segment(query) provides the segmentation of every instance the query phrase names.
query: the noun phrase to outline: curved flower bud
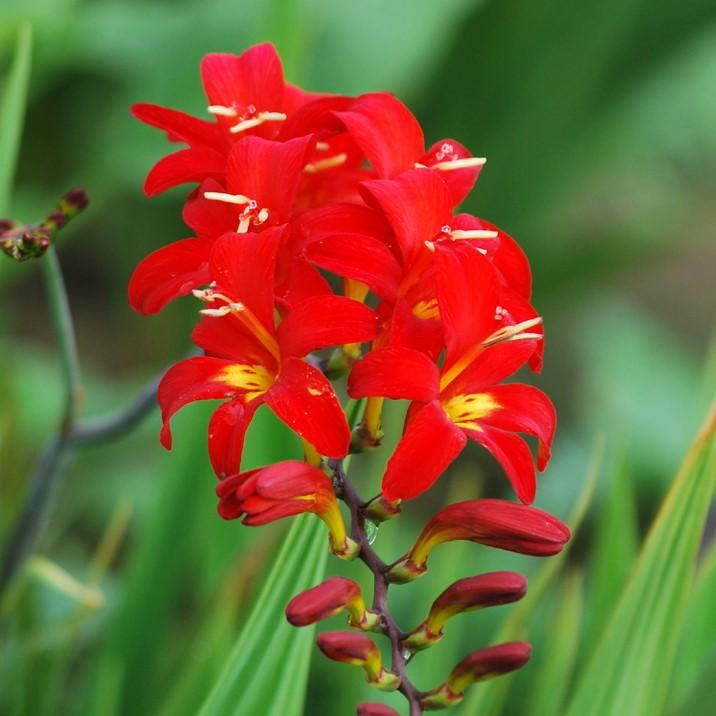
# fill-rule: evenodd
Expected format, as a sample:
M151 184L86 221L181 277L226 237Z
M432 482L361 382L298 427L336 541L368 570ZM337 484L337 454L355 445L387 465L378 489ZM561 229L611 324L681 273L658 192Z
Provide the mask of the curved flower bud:
M345 609L349 612L349 624L368 631L379 622L379 615L367 610L359 585L352 580L340 577L331 577L322 583L294 597L288 604L285 611L288 621L295 626L306 626L339 613Z
M531 644L524 642L510 642L477 650L473 652L456 666L444 684L425 695L421 701L422 706L427 709L439 709L454 705L462 701L465 689L473 683L484 680L516 670L527 662L531 653Z
M426 619L404 639L403 645L414 652L430 646L442 638L444 625L447 620L459 613L517 601L523 597L527 588L527 581L522 575L507 571L499 571L479 575L459 580L446 589L434 602Z
M331 548L335 555L344 558L352 558L357 554L358 546L347 534L344 522L336 500L331 481L322 471L303 462L290 460L232 476L221 481L216 489L219 499L218 512L225 519L235 519L244 515L243 524L251 526L258 526L284 517L311 511L322 519L328 528Z
M364 512L366 517L373 522L377 524L391 519L400 514L401 510L400 504L400 500L393 502L386 500L381 494L371 500L365 505Z
M317 645L326 656L333 660L363 668L366 674L366 679L369 684L381 690L390 691L397 689L399 685L399 678L393 673L383 668L380 651L374 642L363 634L351 632L336 631L320 634L317 638Z
M517 504L497 499L477 499L454 504L441 510L429 521L410 552L395 564L388 573L388 580L399 583L409 581L420 576L426 571L428 555L434 547L443 542L457 540L466 540L506 550L534 556L547 556L559 553L571 536L569 528L559 520L546 512L526 505Z
M357 709L356 716L399 716L398 712L386 705L380 703L368 702L358 704Z

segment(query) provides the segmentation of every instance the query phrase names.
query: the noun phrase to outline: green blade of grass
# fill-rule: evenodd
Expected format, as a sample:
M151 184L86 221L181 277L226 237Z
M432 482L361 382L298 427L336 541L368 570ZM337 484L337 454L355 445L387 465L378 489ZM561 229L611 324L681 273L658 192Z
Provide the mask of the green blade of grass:
M31 61L32 35L30 26L26 25L21 28L13 61L5 86L0 109L0 217L4 218L9 217L12 186L15 174L20 145L28 91Z
M568 522L572 531L572 539L560 554L550 559L539 571L536 578L530 583L526 597L516 605L493 639L494 644L523 638L527 622L539 605L546 591L560 572L589 507L602 466L604 453L605 440L601 437L597 443L579 499ZM514 675L507 675L478 685L469 692L464 704L463 716L490 716L500 714L505 699Z
M563 702L566 696L569 681L576 659L582 618L583 600L583 575L577 572L569 575L559 593L558 601L555 606L555 617L549 629L548 652L538 655L532 681L532 692L529 698L530 712L542 716L560 716Z
M662 712L678 640L684 621L695 561L716 479L714 432L716 428L716 412L712 412L703 429L690 450L652 526L628 583L619 600L605 631L577 685L566 716L600 716L604 714L658 714Z
M316 584L322 578L327 551L325 526L312 515L298 517L284 539L282 547L260 592L222 672L202 708L200 716L222 716L246 714L280 713L287 716L301 714L308 672L309 652L312 642L313 628L297 629L289 625L284 616L285 605L295 594Z

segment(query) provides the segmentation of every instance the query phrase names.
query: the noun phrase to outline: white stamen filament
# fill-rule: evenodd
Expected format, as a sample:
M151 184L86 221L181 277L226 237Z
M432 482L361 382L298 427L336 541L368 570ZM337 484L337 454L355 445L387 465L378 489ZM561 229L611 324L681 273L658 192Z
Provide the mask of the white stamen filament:
M317 141L316 146L316 150L319 151L326 151L330 149L330 144L326 142Z
M231 300L223 294L216 292L211 287L206 289L193 289L192 294L198 299L205 302L212 302L215 300L222 300L229 304L231 303Z
M251 199L241 194L233 194L218 192L204 192L204 197L208 200L220 201L223 202L238 205L244 205L250 203Z
M240 217L239 224L237 228L237 233L242 234L247 233L249 229L251 222L251 218L252 218L250 214L245 214Z
M245 306L237 302L229 303L217 309L209 309L209 308L200 310L200 314L212 317L221 317L233 313L239 313L245 310Z
M238 111L234 107L230 107L221 105L211 105L207 108L208 112L216 116L219 116L233 118L238 116Z
M487 159L483 157L469 157L443 161L431 165L432 170L447 171L482 166L486 163Z
M286 113L264 111L266 112L259 112L256 116L239 122L231 127L229 131L232 133L238 133L260 125L266 122L272 122L285 121L287 117Z
M314 162L306 164L303 171L307 173L316 173L325 170L337 167L345 163L347 159L347 153L340 153L340 154Z
M451 237L455 240L470 239L489 239L498 237L498 232L490 230L461 230L457 229L449 232Z
M481 343L484 348L500 342L522 340L540 340L543 335L536 333L527 333L526 330L542 324L542 317L539 316L511 326L506 326L497 330Z
M427 248L432 252L436 251L435 250L435 242L433 241L425 241L424 243ZM487 250L479 247L474 247L478 250L477 251L484 255L487 255Z

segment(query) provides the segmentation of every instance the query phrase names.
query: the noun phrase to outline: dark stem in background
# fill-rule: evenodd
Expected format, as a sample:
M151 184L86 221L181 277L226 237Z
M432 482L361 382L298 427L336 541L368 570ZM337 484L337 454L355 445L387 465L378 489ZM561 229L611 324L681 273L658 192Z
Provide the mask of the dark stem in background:
M374 594L372 610L380 614L383 632L391 641L392 670L400 679L399 691L404 695L408 702L410 716L418 716L423 713L420 701L423 695L408 678L406 667L410 657L405 656L401 647L401 642L405 635L399 627L391 613L388 603L388 589L390 585L385 575L390 566L382 561L369 542L365 528L365 505L347 477L342 460L332 460L328 463L334 475L338 497L344 501L351 513L351 536L360 546L359 558L372 572L374 579Z
M53 325L60 349L65 387L65 399L63 413L57 433L44 448L33 470L23 508L9 535L0 564L0 598L19 570L40 536L55 495L63 469L72 459L75 449L91 443L115 438L136 426L155 404L155 396L159 377L152 379L131 405L115 414L85 422L77 420L83 396L74 327L63 277L55 249L51 245L42 259L43 271Z

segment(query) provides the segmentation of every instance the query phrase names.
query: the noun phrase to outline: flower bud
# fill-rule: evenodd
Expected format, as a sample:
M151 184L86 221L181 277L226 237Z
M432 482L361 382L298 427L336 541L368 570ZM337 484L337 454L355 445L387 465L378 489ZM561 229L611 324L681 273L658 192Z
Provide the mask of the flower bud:
M362 633L336 631L320 634L317 638L317 644L323 653L330 659L363 668L366 674L366 679L369 684L381 690L390 691L397 689L399 685L399 679L395 674L383 668L380 651L374 642Z
M243 523L250 526L262 525L284 517L311 511L325 522L328 528L332 552L343 558L354 557L358 551L358 544L347 535L344 522L335 497L331 480L319 469L300 461L289 460L228 477L220 482L217 488L219 514L226 519L235 519L244 515Z
M442 509L429 521L410 552L393 566L387 575L390 580L396 582L408 581L422 575L427 568L427 559L430 552L435 546L443 542L457 540L467 540L498 548L534 556L547 556L559 553L570 538L569 528L556 518L541 510L529 506L496 499L477 499L454 504Z
M388 520L400 514L401 510L400 505L400 501L392 502L386 500L381 494L371 500L365 505L364 512L365 516L371 521L377 524Z
M446 589L434 602L425 621L409 634L403 642L404 646L413 651L421 650L430 646L442 638L444 624L450 618L459 613L517 601L526 594L527 582L523 576L513 572L503 571L483 574L459 580Z
M398 712L386 705L380 703L366 702L357 705L357 716L399 716Z
M339 613L345 609L349 612L349 624L365 630L371 629L379 623L379 615L366 609L359 585L352 580L340 577L331 577L322 583L294 597L286 607L286 615L289 622L295 626L306 626Z
M484 680L516 670L527 662L531 653L531 645L524 642L510 642L477 650L473 652L456 666L444 684L425 695L421 701L421 705L427 709L439 709L458 704L463 698L465 689L473 683Z

